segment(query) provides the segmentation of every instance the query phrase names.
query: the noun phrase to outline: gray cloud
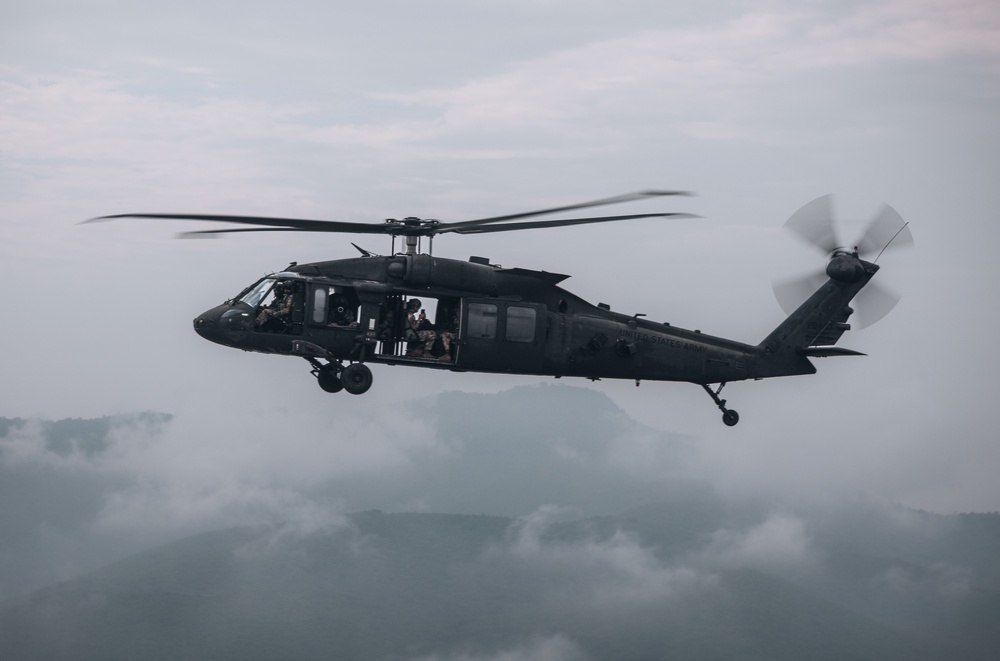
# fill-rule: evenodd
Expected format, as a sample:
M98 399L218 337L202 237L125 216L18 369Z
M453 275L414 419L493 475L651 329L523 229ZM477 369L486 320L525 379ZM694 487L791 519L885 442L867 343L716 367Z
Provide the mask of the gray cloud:
M703 553L711 563L726 566L747 567L775 571L793 571L812 561L809 536L801 519L791 515L772 514L764 521L748 530L736 530L720 529L714 532L710 543Z
M681 600L695 593L713 589L716 581L713 575L684 566L665 566L654 549L645 545L637 537L618 529L606 536L586 535L581 539L561 540L551 527L553 516L559 514L558 508L547 506L520 519L510 529L507 544L492 550L485 558L486 571L497 572L493 563L507 561L516 562L520 570L536 574L540 581L553 581L559 586L545 597L561 603L586 603L596 610L612 609L623 606L632 607L653 602ZM587 581L578 581L579 576L588 576Z

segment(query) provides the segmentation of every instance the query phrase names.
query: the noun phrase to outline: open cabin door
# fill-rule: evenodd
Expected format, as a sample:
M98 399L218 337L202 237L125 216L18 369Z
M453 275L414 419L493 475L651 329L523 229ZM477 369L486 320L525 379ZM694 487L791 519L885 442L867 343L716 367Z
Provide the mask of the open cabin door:
M470 299L463 299L462 308L461 344L457 359L459 366L471 369L481 369L490 371L531 372L539 370L543 363L545 307L541 304L501 301L496 299Z

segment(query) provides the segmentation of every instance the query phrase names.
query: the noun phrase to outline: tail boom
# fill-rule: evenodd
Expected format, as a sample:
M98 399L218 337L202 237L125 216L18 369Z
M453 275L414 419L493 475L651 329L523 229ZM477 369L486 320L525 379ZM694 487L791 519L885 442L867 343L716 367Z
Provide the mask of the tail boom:
M853 310L847 305L868 283L878 269L877 265L853 257L863 268L850 277L837 277L839 273L828 271L832 277L795 310L756 347L755 356L747 365L748 377L756 379L780 376L812 374L817 370L808 357L821 357L841 355L864 355L848 350L831 347L850 326L846 322Z

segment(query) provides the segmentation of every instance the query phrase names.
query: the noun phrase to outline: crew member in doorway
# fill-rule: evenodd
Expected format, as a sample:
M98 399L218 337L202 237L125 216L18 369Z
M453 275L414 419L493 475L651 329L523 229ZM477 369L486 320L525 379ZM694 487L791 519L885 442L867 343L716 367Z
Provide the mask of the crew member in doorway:
M414 347L407 352L407 356L416 357L432 357L431 350L437 337L436 332L430 328L431 324L426 318L424 311L420 309L421 303L420 299L410 299L407 305L407 339L414 343Z
M442 347L444 353L438 359L448 361L452 360L452 344L455 334L457 334L459 321L457 307L443 305L439 310L438 319L443 323L448 322L442 329L439 325L437 332L438 337L441 341Z

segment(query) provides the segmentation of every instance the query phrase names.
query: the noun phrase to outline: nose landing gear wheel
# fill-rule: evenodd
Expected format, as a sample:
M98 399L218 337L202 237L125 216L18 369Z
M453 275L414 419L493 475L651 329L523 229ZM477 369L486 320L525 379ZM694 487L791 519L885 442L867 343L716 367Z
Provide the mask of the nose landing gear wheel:
M367 391L372 385L373 377L370 369L364 363L354 363L345 367L341 373L340 380L345 390L351 394L360 395Z
M316 373L317 380L320 387L325 391L331 393L337 393L345 388L340 376L341 368L339 364L332 363L325 366Z

